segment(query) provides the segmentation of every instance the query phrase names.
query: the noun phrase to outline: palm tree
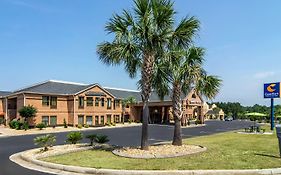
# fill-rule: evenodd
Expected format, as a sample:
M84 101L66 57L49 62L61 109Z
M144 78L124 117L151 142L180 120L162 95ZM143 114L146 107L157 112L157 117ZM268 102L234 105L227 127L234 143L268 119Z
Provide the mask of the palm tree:
M122 111L123 121L124 123L124 118L125 110L126 106L136 104L137 102L136 98L133 96L128 96L128 97L122 100Z
M186 49L190 42L192 37L199 27L199 22L194 18L184 18L174 30L172 30L174 25L175 12L173 7L173 3L169 0L135 0L134 3L133 13L124 9L121 15L114 14L106 26L106 31L114 34L114 38L112 42L104 42L98 45L97 52L101 61L109 65L123 64L130 77L133 78L140 70L141 74L140 87L142 95L143 107L142 128L141 145L141 149L148 150L148 124L149 112L148 103L152 89L152 79L154 74L155 66L160 59L162 59L163 53L168 47L172 41L179 46Z
M161 75L154 75L157 77L166 77L161 79L156 77L153 84L160 97L161 96L165 95L169 92L169 88L172 89L171 95L173 106L173 114L175 122L173 141L172 145L182 145L181 128L181 121L183 113L181 104L182 100L181 98L181 94L191 90L192 89L196 91L200 94L208 98L213 98L218 92L221 80L214 76L207 75L202 66L204 59L203 60L204 53L204 49L197 47L192 47L185 51L178 49L174 50L168 53L167 60L163 61L157 68L158 68L156 72Z

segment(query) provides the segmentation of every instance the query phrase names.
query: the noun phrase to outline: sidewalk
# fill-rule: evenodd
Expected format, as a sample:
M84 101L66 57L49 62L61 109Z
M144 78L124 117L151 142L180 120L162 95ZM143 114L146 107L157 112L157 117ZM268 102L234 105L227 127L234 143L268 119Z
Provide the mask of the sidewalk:
M128 127L139 126L142 124L140 123L134 123L128 124L130 123L126 123L124 124L116 124L116 126L112 126L94 127L84 128L84 127L80 129L76 127L72 127L68 126L68 128L64 128L63 126L59 126L54 128L50 127L45 128L42 130L40 130L37 128L30 129L26 131L24 130L19 130L11 129L8 127L0 126L0 138L3 137L15 136L26 135L42 134L53 133L65 132L74 131L80 131L93 130L106 129L117 128Z

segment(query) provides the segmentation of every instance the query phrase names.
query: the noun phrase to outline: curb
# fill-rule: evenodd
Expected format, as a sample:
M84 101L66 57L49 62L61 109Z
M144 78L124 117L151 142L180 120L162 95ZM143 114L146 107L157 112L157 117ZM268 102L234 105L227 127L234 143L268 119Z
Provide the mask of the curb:
M14 154L10 156L10 160L24 167L38 171L42 171L42 169L29 166L24 166L21 160L23 160L34 165L40 166L45 169L48 169L48 172L57 174L58 171L60 171L59 175L60 174L78 173L83 174L92 174L115 175L151 175L149 174L158 175L179 175L177 174L184 175L255 175L259 174L268 175L274 175L281 174L281 168L265 169L257 169L235 170L125 170L105 169L101 169L82 167L66 165L58 164L42 161L32 157L25 156L26 151ZM81 148L72 152L86 150L91 148Z
M137 123L135 124L131 124L118 126L114 126L108 127L109 126L96 127L92 127L80 129L75 130L57 131L52 131L33 133L22 133L13 135L7 134L2 134L1 133L0 138L13 137L19 136L32 135L50 134L64 133L68 132L81 131L79 132L88 131L92 131L106 129L123 128L133 127L137 126L141 126L141 124Z

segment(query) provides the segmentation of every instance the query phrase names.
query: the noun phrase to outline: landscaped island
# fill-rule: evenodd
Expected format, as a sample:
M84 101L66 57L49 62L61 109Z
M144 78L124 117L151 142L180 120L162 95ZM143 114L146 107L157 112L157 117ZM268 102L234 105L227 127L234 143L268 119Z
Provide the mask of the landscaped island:
M271 135L243 135L232 132L224 133L207 136L192 138L184 140L184 144L200 145L207 147L207 151L197 154L182 157L158 159L137 159L125 158L114 155L111 151L97 150L90 150L66 154L52 157L48 157L43 159L45 161L61 164L87 167L111 169L143 170L184 170L207 169L253 169L276 168L280 167L281 163L278 150L278 143L275 134Z

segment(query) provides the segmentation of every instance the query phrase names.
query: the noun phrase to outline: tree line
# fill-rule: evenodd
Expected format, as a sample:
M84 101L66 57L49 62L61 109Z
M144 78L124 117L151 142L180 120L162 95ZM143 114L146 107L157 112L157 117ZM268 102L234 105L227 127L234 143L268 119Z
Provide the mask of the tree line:
M242 105L238 102L216 102L213 104L216 104L218 108L222 109L224 112L226 116L231 116L235 119L248 119L251 117L244 114L249 113L255 112L260 113L267 115L262 119L268 119L269 121L271 110L269 106L262 105L256 104L252 106L244 106ZM275 117L281 116L281 105L275 105L274 111Z

